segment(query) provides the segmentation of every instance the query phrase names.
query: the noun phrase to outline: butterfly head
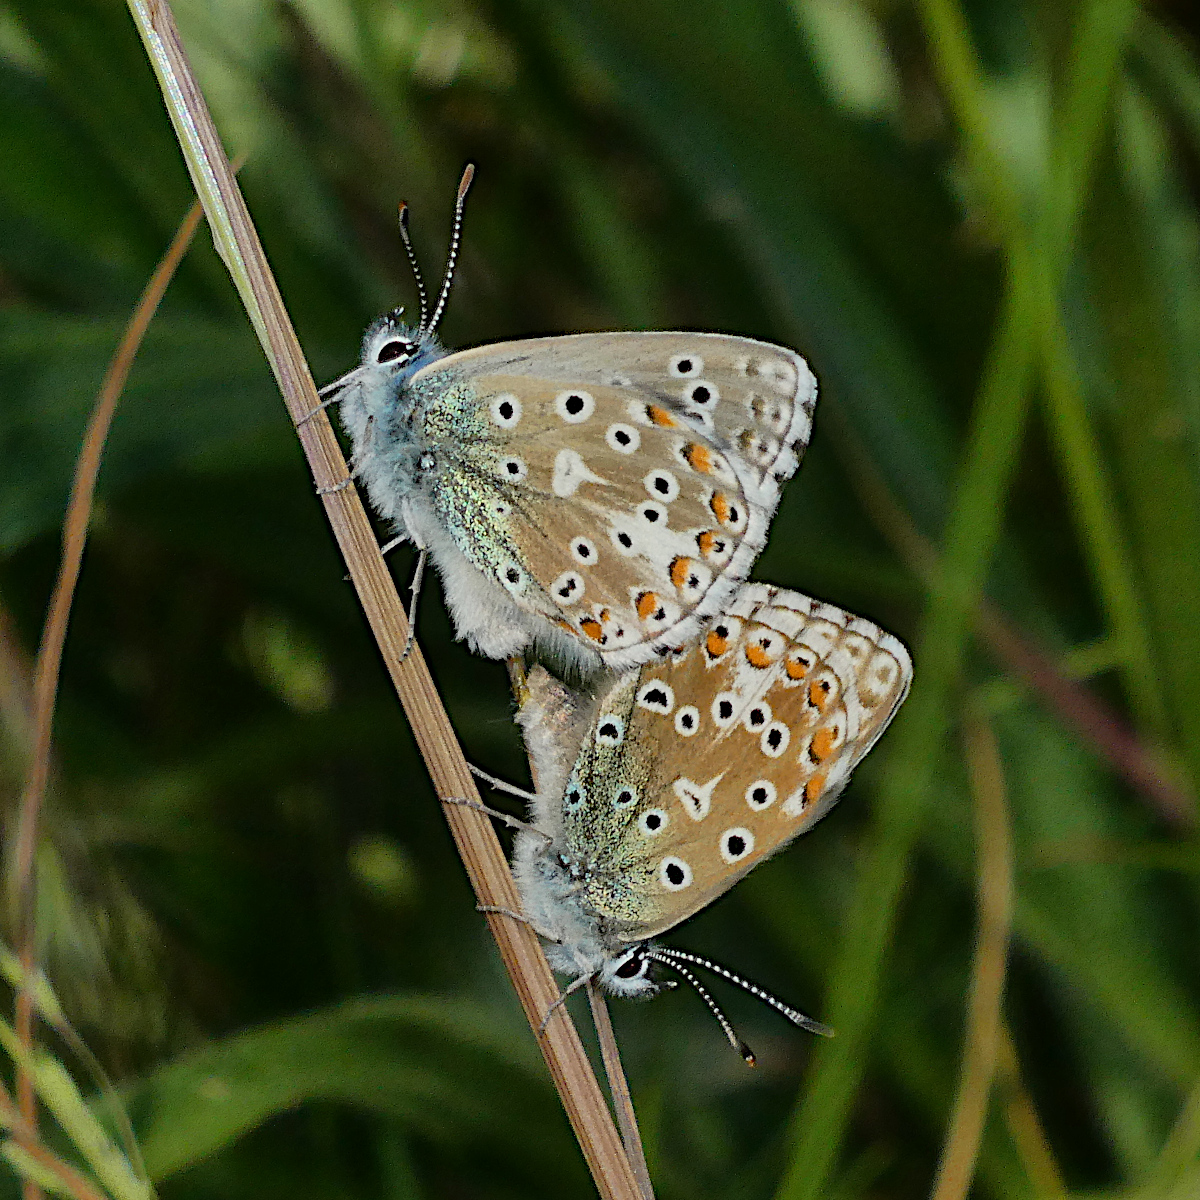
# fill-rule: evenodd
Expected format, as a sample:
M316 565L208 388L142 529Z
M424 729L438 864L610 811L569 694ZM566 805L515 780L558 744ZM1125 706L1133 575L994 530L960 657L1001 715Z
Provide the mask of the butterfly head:
M598 981L609 993L631 998L649 998L665 988L674 985L654 979L651 974L652 959L649 954L653 947L648 943L640 943L606 959L598 971Z

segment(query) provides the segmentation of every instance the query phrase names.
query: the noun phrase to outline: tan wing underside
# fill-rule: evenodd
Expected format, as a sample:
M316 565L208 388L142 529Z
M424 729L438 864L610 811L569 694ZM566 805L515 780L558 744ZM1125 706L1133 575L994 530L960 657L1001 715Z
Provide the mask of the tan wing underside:
M530 376L565 386L594 384L633 388L685 411L726 448L737 453L755 473L758 484L772 491L795 471L810 437L817 390L816 382L804 359L789 349L747 338L715 333L660 332L609 332L537 338L487 345L451 354L424 370L454 369L471 378L494 374ZM690 354L695 371L686 375L677 374L682 361ZM707 384L709 397L700 404L696 388Z
M483 454L473 446L472 461L484 460L492 475L486 488L468 483L462 490L463 507L501 500L511 506L507 534L539 594L524 597L531 607L551 614L580 639L604 655L699 633L687 623L696 612L713 612L742 580L765 538L767 513L749 502L729 463L704 438L661 406L622 389L592 385L577 390L592 407L590 415L574 424L562 418L562 396L574 390L514 376L477 376L473 384L484 412L509 394L520 400L521 416L512 430L496 427ZM505 481L508 464L518 458L523 476L516 482ZM620 437L637 449L622 453Z
M669 715L632 705L623 744L631 773L639 756L652 755L651 781L630 822L655 806L667 812L671 819L661 835L648 839L629 829L602 870L640 883L649 899L627 934L631 939L651 936L677 924L712 901L749 870L810 827L832 806L852 771L888 724L906 693L911 676L910 657L897 640L869 622L795 593L753 585L744 590L755 601L747 616L718 619L701 645L674 662L642 667L636 692L656 679L669 686L675 700ZM684 860L692 872L692 883L680 891L667 891L659 877L659 865L668 854ZM753 850L731 863L721 855L723 838L739 828L753 836ZM681 737L676 723L682 706L703 695L696 733ZM785 749L777 756L767 752L763 737L773 729L786 729ZM712 700L727 692L732 714L717 724ZM746 799L755 788L773 789L774 799L759 809ZM708 798L698 806L685 797L688 791ZM599 720L607 710L603 699L597 710ZM688 813L708 809L697 821Z

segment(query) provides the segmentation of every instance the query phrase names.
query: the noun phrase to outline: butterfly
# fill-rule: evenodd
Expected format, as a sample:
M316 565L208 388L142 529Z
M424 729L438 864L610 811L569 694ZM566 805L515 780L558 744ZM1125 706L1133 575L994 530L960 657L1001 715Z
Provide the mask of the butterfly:
M823 1033L825 1028L723 967L652 940L710 904L755 866L812 827L834 805L856 766L879 738L908 692L913 669L901 641L867 620L801 594L764 584L748 584L697 644L613 677L594 695L568 688L539 666L528 674L528 697L518 712L538 784L528 821L514 842L514 870L526 919L547 940L551 966L574 979L564 996L591 978L614 994L649 997L663 986L650 973L654 963L671 968L699 990L735 1047L750 1056L688 965L703 965L764 999L796 1024Z
M791 350L743 337L712 333L614 332L529 338L447 353L435 336L455 270L464 200L473 172L469 166L460 185L446 276L431 317L402 206L401 231L418 286L422 312L415 328L400 321L402 309L378 319L365 333L360 365L326 388L353 445L352 466L379 514L434 559L459 637L484 656L506 658L536 644L583 670L632 668L698 637L736 593L764 545L783 482L795 472L811 432L817 384L803 359Z

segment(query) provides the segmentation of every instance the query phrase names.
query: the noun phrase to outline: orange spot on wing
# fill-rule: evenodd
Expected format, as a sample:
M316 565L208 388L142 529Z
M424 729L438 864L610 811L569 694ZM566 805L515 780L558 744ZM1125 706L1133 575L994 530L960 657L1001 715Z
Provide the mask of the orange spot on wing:
M827 680L815 680L809 687L809 700L819 711L823 711L828 701L830 686Z
M710 509L719 521L723 524L728 522L730 514L730 504L728 499L722 492L714 492L709 504Z
M655 613L659 605L659 599L657 594L648 591L639 594L636 600L636 609L638 616L645 621Z
M821 761L829 757L834 748L835 734L834 730L828 726L818 730L814 735L810 744L810 753L816 761Z
M712 470L712 459L709 450L704 446L698 443L689 443L682 450L683 456L691 468L697 472L708 473Z
M758 669L763 669L771 665L771 660L766 650L757 641L749 641L745 648L745 656L750 665Z
M683 556L678 556L672 560L669 570L670 580L676 588L682 588L686 582L691 565L691 560Z
M714 659L718 658L725 653L728 648L728 638L714 630L709 632L706 638L706 649L709 655Z
M789 657L785 663L785 672L790 680L799 680L805 677L809 669L809 665L798 655L793 657Z
M826 777L822 772L811 777L805 786L805 797L806 803L812 803L818 800L825 787Z
M586 617L580 621L580 629L589 637L596 641L601 641L604 637L603 631L600 622L593 617Z
M666 428L675 428L678 424L674 417L665 409L659 406L651 404L646 406L646 416L654 425Z
M698 547L702 554L709 555L713 550L717 540L717 535L712 531L703 531L698 534L696 539Z

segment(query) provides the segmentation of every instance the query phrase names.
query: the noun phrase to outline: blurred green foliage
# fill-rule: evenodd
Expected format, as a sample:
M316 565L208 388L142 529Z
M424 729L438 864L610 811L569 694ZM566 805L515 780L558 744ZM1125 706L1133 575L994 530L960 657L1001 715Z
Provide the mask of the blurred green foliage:
M822 380L816 437L755 574L865 613L918 646L916 686L906 712L824 824L672 939L732 964L840 1029L820 1050L748 997L721 995L763 1066L749 1073L690 994L614 1011L660 1197L905 1198L927 1194L957 1082L975 916L975 849L959 719L968 704L987 706L1001 739L1017 854L1014 941L1006 1006L1025 1091L1002 1079L984 1136L976 1195L1017 1200L1050 1194L1014 1111L1036 1111L1070 1195L1156 1198L1200 1193L1200 912L1194 796L1200 773L1200 87L1194 11L1142 11L1113 0L699 0L685 7L658 0L179 0L175 11L258 225L315 373L328 380L355 359L360 331L377 312L414 298L394 219L405 198L428 275L444 253L452 189L464 160L478 163L460 272L443 331L450 346L535 333L626 327L726 329L796 345ZM585 1196L591 1184L465 884L421 765L356 606L271 379L220 262L202 235L178 276L143 348L113 428L64 667L39 898L43 960L64 1007L125 1093L151 1176L165 1198ZM57 561L58 529L84 420L124 321L192 195L133 23L119 0L1 0L0 17L0 799L11 810L26 762L28 674ZM1109 745L967 636L975 589L985 594L1036 649L1115 711L1185 800L1168 812L1108 766ZM507 778L525 778L503 671L456 646L433 587L422 606L419 634L470 758ZM897 551L907 522L943 547L945 571L931 590Z

